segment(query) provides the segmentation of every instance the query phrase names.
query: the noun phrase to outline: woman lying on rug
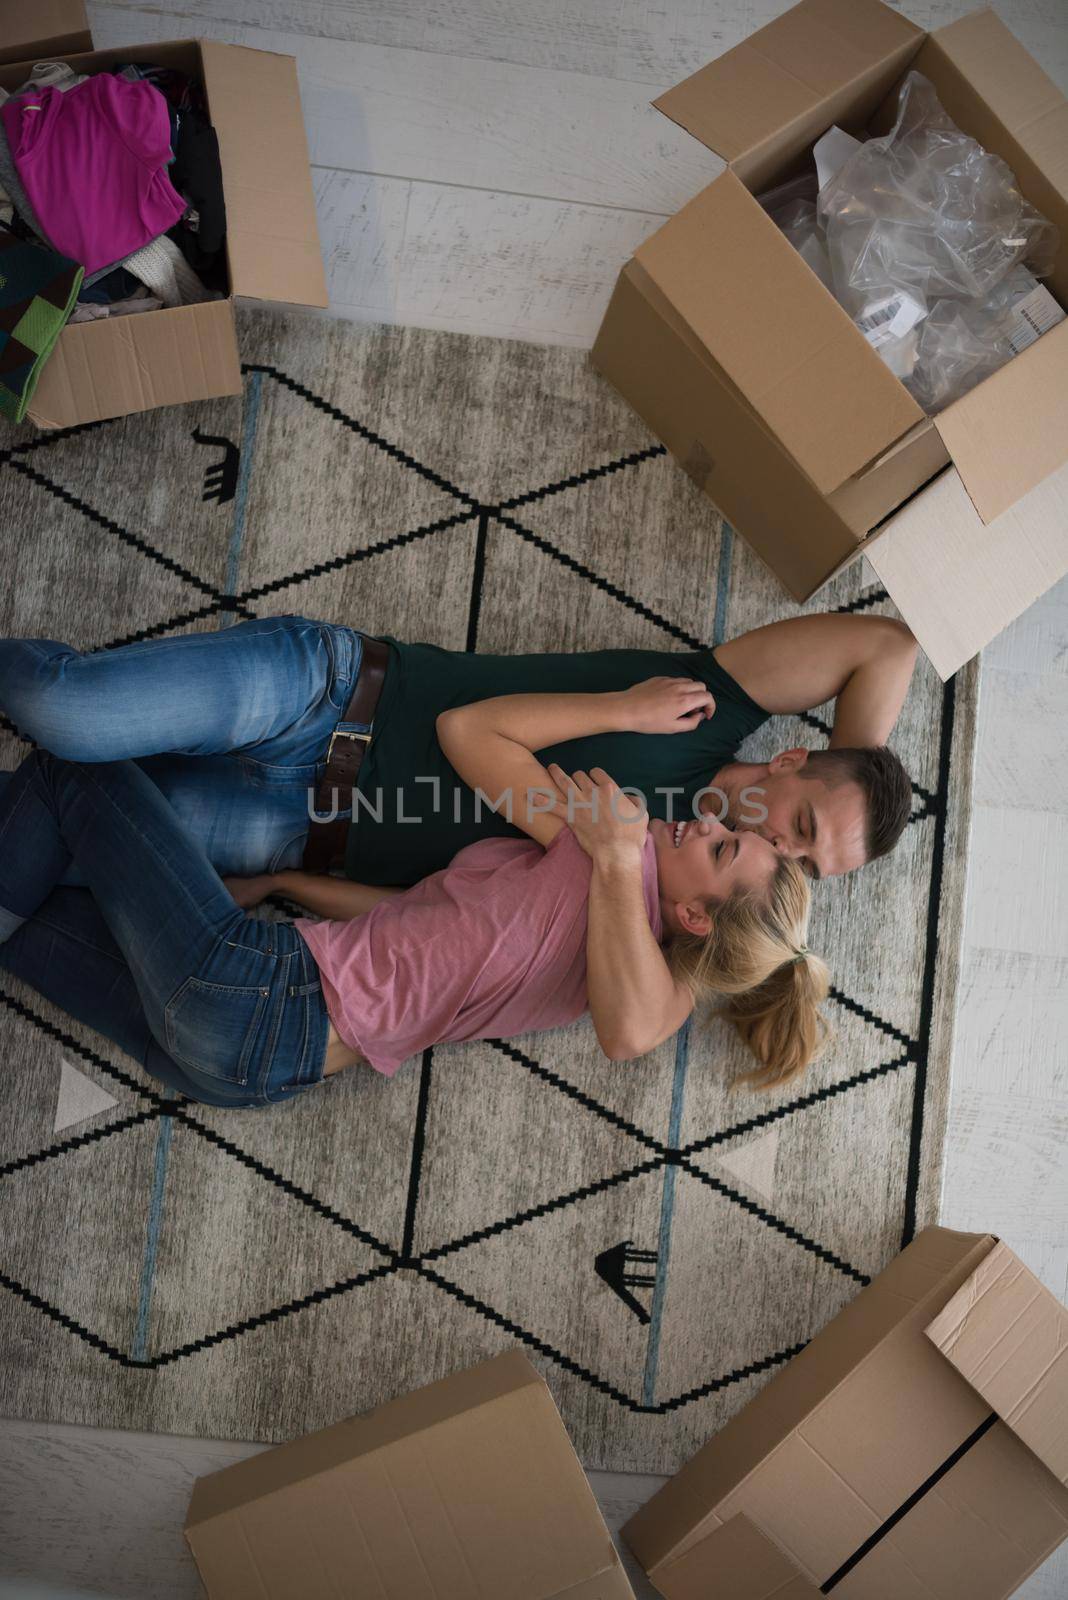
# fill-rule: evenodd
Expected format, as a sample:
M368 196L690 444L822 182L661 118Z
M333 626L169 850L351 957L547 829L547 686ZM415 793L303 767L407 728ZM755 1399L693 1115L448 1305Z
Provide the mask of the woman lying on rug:
M759 1062L758 1081L779 1082L804 1069L825 1032L818 1008L827 991L826 968L805 946L810 893L802 870L753 831L734 833L709 817L675 824L648 818L600 769L589 775L544 768L531 751L580 735L597 718L588 695L521 695L481 701L442 714L437 732L460 777L499 805L515 795L514 820L530 837L483 839L461 851L450 865L404 892L294 872L223 881L152 781L132 760L72 764L38 748L14 772L0 799L0 965L113 1041L167 1086L209 1104L239 1107L283 1102L347 1065L362 1062L389 1076L411 1056L436 1043L509 1036L572 1022L589 1008L601 1046L613 1061L640 1056L674 1033L703 996L729 995L729 1014ZM667 733L693 728L715 708L707 688L687 679L655 679L625 692L637 726ZM244 914L273 890L315 911L328 895L331 919L271 923ZM72 860L82 869L88 889L59 884Z

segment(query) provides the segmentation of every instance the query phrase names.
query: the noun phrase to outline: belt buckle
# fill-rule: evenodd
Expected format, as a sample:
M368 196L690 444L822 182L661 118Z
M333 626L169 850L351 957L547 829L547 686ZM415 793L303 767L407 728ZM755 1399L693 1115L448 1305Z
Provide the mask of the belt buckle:
M371 739L371 733L351 730L343 730L335 729L332 733L329 740L326 758L327 766L331 760L335 740L342 737L363 741L367 745Z

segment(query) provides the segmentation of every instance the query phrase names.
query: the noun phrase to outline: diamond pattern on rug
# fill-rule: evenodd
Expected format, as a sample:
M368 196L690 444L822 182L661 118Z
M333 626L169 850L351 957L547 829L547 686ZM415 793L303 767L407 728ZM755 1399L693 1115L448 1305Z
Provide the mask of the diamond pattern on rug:
M0 1405L8 1415L272 1441L307 1432L518 1342L545 1373L587 1465L670 1472L760 1388L937 1211L974 731L975 669L944 688L923 663L894 740L915 778L915 817L894 857L818 889L811 942L834 958L833 1049L798 1083L761 1095L736 1082L749 1060L722 1023L698 1020L638 1063L607 1064L588 1025L500 1043L430 1050L392 1080L341 1073L285 1109L228 1113L171 1097L118 1050L0 971L0 1351ZM253 311L241 313L246 395L48 435L15 430L0 461L5 527L19 579L1 603L7 633L60 638L86 650L291 610L379 632L483 651L703 645L800 610L893 610L859 563L798 609L579 352ZM825 736L830 707L804 718L774 719L741 752L754 759ZM57 1129L62 1084L69 1108L78 1074L90 1114ZM29 748L17 729L0 721L7 768Z

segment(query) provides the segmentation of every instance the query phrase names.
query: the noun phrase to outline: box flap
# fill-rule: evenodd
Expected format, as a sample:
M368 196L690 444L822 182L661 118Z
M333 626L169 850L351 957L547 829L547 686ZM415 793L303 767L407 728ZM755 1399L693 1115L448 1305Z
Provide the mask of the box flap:
M804 0L652 102L661 111L747 175L762 152L774 145L776 160L784 161L807 147L838 118L848 98L854 119L862 121L924 40L924 31L877 0ZM863 85L870 80L871 97L863 97Z
M185 1523L186 1529L351 1461L436 1426L447 1424L461 1414L531 1387L545 1387L544 1381L520 1350L513 1350L389 1401L365 1414L354 1416L197 1479Z
M745 1514L737 1514L712 1532L685 1555L657 1569L656 1585L667 1600L816 1600L820 1591L797 1567Z
M1062 1485L1068 1485L1068 1312L1003 1242L999 1242L925 1331L947 1359L1049 1469Z
M994 1244L993 1238L933 1227L923 1231L675 1475L623 1526L622 1535L656 1582L660 1569L683 1555L735 1511L745 1511L763 1530L774 1527L781 1546L786 1544L782 1524L802 1528L810 1544L834 1509L835 1493L822 1494L825 1484L837 1491L839 1484L817 1447L800 1440L800 1431L834 1395L848 1402L845 1392L859 1371L878 1368L880 1351L900 1349L902 1338L922 1346L921 1332ZM856 1496L857 1514L844 1533L840 1516L837 1536L846 1543L856 1527L853 1548L879 1518ZM964 1383L956 1384L970 1414L979 1404ZM956 1404L940 1422L952 1431ZM820 1496L821 1514L815 1518L811 1509L813 1495ZM887 1462L896 1472L909 1463ZM797 1473L806 1491L797 1494Z
M893 515L862 549L940 676L945 680L1068 572L1068 465L1060 467L989 523L983 523L956 468L949 468Z
M338 1600L465 1600L472 1595L509 1595L512 1600L634 1600L619 1558L547 1386L519 1351L512 1352L387 1403L365 1417L354 1417L198 1480L184 1530L209 1596L219 1600Z
M1009 133L1026 156L1040 169L1062 197L1068 200L1068 101L1031 54L991 8L974 11L931 33L929 46L951 63Z
M935 418L936 427L981 519L989 524L1068 459L1068 324L1066 320L1042 336L1038 341Z
M92 38L82 0L34 0L33 5L7 4L0 15L0 63L32 61L73 53L92 50Z
M52 428L119 416L164 405L241 393L242 383L232 303L223 299L143 314L75 324L64 329L44 367L28 411L29 417L41 427Z
M294 57L201 39L200 45L210 116L219 137L227 217L227 247L234 293L265 300L326 307L328 300L320 248L307 145Z
M732 382L823 494L836 489L921 420L924 414L741 182L729 171L721 175L638 248L635 257Z

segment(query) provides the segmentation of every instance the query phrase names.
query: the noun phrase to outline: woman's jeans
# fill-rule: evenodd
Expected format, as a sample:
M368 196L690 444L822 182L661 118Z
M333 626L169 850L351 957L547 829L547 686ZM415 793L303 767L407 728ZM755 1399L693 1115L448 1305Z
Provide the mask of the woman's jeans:
M329 1020L314 959L293 925L246 917L220 881L220 871L241 875L299 862L308 823L309 787L321 773L326 742L339 721L359 669L361 637L353 631L291 615L84 656L65 645L45 640L0 640L0 708L39 745L0 788L0 963L70 1014L107 1036L168 1086L212 1105L249 1106L283 1102L322 1078Z

